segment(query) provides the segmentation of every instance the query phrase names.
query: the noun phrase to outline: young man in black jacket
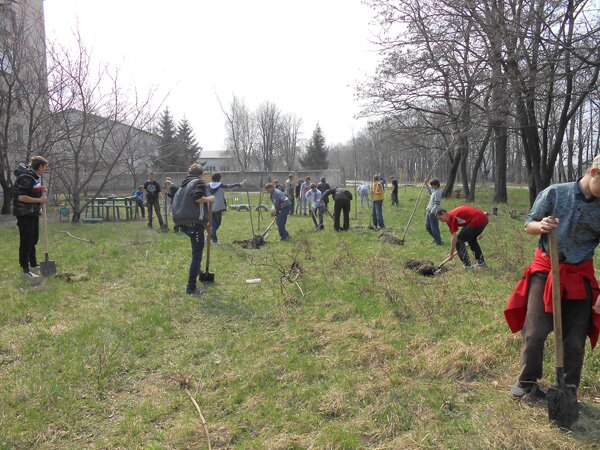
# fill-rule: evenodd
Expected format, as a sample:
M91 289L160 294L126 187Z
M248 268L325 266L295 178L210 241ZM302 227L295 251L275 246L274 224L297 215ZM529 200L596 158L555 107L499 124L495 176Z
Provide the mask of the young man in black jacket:
M344 219L342 231L347 231L349 228L349 220L351 201L353 198L352 193L346 189L338 187L326 190L323 194L322 199L326 205L330 195L333 196L334 204L334 227L335 231L340 231L340 214L343 210Z
M165 227L160 209L160 195L161 189L160 185L156 180L154 173L150 171L148 181L144 185L145 196L148 215L148 228L152 230L153 214L153 208L156 213L160 226L160 230L164 232Z
M188 274L188 280L186 288L186 294L193 295L200 295L206 290L197 288L197 281L201 271L202 256L204 245L204 230L210 232L211 228L208 211L208 204L214 203L215 197L207 195L208 191L202 177L203 170L201 164L192 164L188 170L188 175L183 181L174 197L172 207L173 221L178 228L190 238L192 257Z
M41 205L47 203L47 196L43 195L48 189L41 184L41 176L48 169L48 161L40 156L32 156L29 167L22 164L14 171L16 178L14 189L15 193L13 208L13 212L16 217L20 235L19 262L25 277L33 280L39 276L30 270L38 268L36 253L36 247L39 237L39 217L41 209Z

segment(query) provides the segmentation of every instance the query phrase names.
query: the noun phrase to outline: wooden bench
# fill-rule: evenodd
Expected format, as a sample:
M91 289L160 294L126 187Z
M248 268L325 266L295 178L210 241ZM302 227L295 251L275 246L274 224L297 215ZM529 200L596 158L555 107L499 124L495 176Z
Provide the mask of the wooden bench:
M100 197L91 200L85 211L85 217L88 218L88 212L91 212L91 218L102 218L103 220L110 221L112 211L112 220L121 220L121 211L125 212L123 220L133 220L139 217L140 213L138 204L136 200L135 196L121 198L115 197L108 197L104 198Z

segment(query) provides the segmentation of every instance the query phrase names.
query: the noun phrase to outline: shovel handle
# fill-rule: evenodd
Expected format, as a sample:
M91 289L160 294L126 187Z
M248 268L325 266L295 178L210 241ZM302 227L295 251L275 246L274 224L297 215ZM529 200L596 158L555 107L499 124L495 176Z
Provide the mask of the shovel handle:
M276 222L277 218L276 216L271 222L265 231L263 232L262 237L265 238L268 233L275 222Z
M45 247L45 251L46 259L47 259L49 243L48 231L48 227L47 206L47 202L43 204L42 203L43 216L44 228L45 244L44 242Z
M438 265L436 269L440 269L441 268L447 263L451 260L451 257L449 256ZM453 258L455 256L457 252L454 252L452 255Z
M558 244L556 230L552 229L549 234L549 250L551 262L552 290L553 320L555 338L555 366L557 370L564 368L563 337L562 328L561 291L560 282L560 275L558 249ZM563 380L557 380L559 384Z
M205 271L208 275L209 271L210 254L211 244L211 240L212 242L211 236L207 230L207 252L206 269ZM208 220L212 230L212 203L208 202Z

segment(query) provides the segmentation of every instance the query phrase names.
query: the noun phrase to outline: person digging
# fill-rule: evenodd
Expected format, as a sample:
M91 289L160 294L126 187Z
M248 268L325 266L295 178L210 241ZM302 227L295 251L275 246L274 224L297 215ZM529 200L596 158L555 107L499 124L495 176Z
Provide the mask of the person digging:
M306 199L309 203L309 208L314 225L316 230L324 230L323 219L323 215L325 208L325 206L322 201L322 192L318 189L316 184L312 183L311 188L306 195ZM318 213L318 224L316 217Z
M205 241L204 230L210 232L211 228L208 211L208 203L214 203L215 199L213 195L208 196L206 184L201 178L203 171L201 164L194 163L188 168L188 175L183 181L180 188L175 194L172 205L173 221L178 228L190 238L192 256L188 273L188 280L185 292L189 295L201 295L206 289L197 289L197 281L201 273L202 255Z
M350 228L350 215L351 201L353 197L351 192L344 188L339 187L329 189L323 193L322 199L323 203L327 204L327 199L332 195L334 202L334 214L333 212L334 228L336 232L341 230L346 231ZM340 216L343 211L343 227L340 228Z
M465 241L473 252L478 264L478 268L488 268L483 253L478 241L479 236L482 234L488 223L488 216L482 211L473 207L465 205L453 209L449 212L442 208L438 209L436 213L437 219L447 223L451 236L451 247L448 256L448 261L453 260L456 251L466 271L474 270L466 247ZM460 227L463 230L457 233Z
M275 211L275 215L277 219L277 224L281 242L283 241L289 240L290 236L286 229L287 219L291 209L291 203L283 191L276 189L273 184L269 183L265 185L265 190L270 196Z
M549 235L552 230L556 233L559 267L560 285L564 358L564 383L576 390L580 383L584 359L586 336L589 336L592 349L596 346L600 330L600 304L597 300L599 288L594 271L593 254L600 241L600 156L596 156L586 174L575 182L552 185L539 193L525 222L525 229L528 234L540 237L531 263L516 286L509 300L504 314L511 332L521 331L523 340L520 355L521 370L517 381L511 388L510 393L515 399L527 396L544 397L545 393L539 388L538 381L542 376L544 344L553 327L553 318Z

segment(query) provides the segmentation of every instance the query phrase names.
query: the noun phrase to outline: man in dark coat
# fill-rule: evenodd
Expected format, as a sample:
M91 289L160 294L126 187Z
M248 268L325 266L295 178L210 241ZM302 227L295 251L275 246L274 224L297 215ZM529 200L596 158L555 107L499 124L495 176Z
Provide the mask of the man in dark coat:
M341 187L336 188L330 188L323 193L322 199L325 204L329 197L332 196L334 201L334 228L337 232L341 230L346 231L349 229L349 221L351 202L353 198L352 193L346 189ZM344 216L343 227L340 229L340 215L342 211Z
M48 189L41 184L41 175L47 171L48 161L40 156L32 156L29 167L21 163L14 172L16 179L14 188L15 192L13 212L16 217L20 235L19 256L19 262L25 277L29 279L39 278L31 269L37 270L38 266L36 255L36 247L39 237L39 217L41 209L41 205L47 202L47 196L43 195Z

